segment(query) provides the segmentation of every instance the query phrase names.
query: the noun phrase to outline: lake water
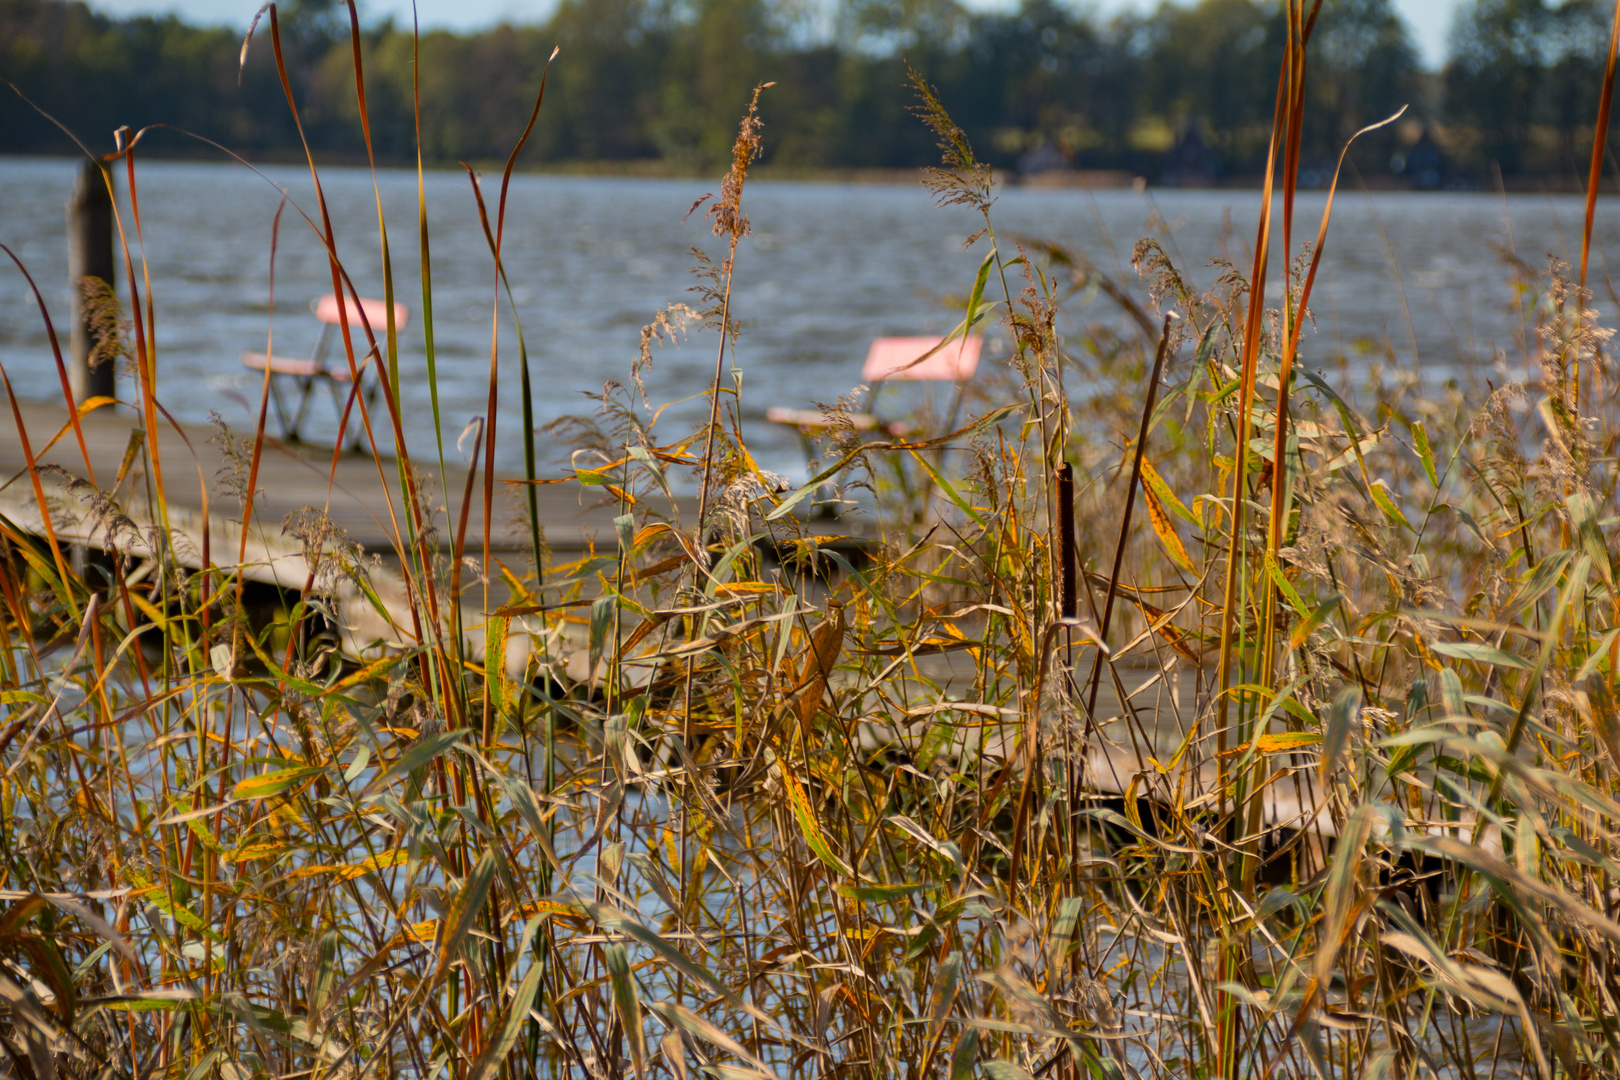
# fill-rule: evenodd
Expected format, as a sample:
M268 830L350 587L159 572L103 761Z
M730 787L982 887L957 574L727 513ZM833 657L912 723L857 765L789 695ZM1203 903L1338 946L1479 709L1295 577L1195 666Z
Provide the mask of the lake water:
M831 402L857 384L866 346L874 336L945 331L955 320L941 297L966 294L985 248L961 249L978 222L960 209L937 210L921 187L755 181L744 197L755 230L740 252L733 306L743 328L736 359L743 371L745 432L760 464L796 477L803 468L795 436L764 422L766 407ZM1501 353L1511 373L1524 372L1523 333L1509 307L1513 289L1496 247L1505 244L1536 268L1551 254L1578 261L1583 202L1574 196L1354 193L1339 197L1315 299L1319 327L1304 348L1307 363L1392 353L1397 364L1436 379L1470 371L1489 375ZM531 352L539 419L592 409L584 395L628 374L643 327L664 304L694 300L691 245L723 253L692 204L719 181L524 176L514 178L507 210L505 259ZM138 194L156 312L160 397L180 420L204 421L212 410L245 429L260 385L238 362L240 352L264 348L268 325L272 222L284 189L311 217L317 214L307 169L156 162L140 165ZM1142 294L1128 266L1136 239L1152 232L1203 284L1212 281L1216 256L1246 265L1260 198L1255 191L1101 191L1004 189L993 212L1005 248L1018 233L1078 246L1105 271ZM427 174L441 399L449 439L486 407L495 275L468 181L460 172ZM76 169L70 160L0 158L0 235L40 281L59 329L68 315L63 209ZM432 426L421 333L415 173L390 169L377 176L393 254L397 296L413 309L400 350L406 425L416 453L431 452ZM312 229L290 207L283 216L275 268L277 353L306 356L317 334L306 304L331 288L327 261ZM321 173L343 260L362 295L381 295L382 275L372 177L364 169L328 168ZM45 332L19 274L8 264L0 277L0 358L22 399L60 397ZM715 337L696 333L684 346L659 350L646 384L653 404L701 392L713 373ZM502 315L499 461L508 469L521 464L516 341ZM1600 205L1593 276L1606 307L1604 249L1620 250L1620 216L1609 199ZM1085 323L1118 318L1100 299L1070 306L1060 329L1072 335ZM1324 195L1301 194L1296 232L1313 239ZM670 438L701 413L696 401L667 413L660 429ZM492 211L499 175L486 178Z

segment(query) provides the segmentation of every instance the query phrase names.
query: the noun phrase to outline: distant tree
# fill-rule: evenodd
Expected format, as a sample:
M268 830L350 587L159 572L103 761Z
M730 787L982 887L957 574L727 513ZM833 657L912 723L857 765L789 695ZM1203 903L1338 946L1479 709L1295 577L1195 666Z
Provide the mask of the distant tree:
M1176 127L1202 123L1209 133L1215 148L1229 164L1255 165L1263 156L1270 125L1281 43L1268 33L1270 9L1254 0L1205 0L1187 9L1163 3L1144 29L1146 106Z
M927 51L955 51L967 45L971 32L971 15L957 0L841 0L835 16L837 45L843 50L875 57L891 57L898 54L910 54L920 49Z
M965 118L980 128L1015 128L1027 133L1028 141L1062 142L1067 133L1096 129L1092 114L1108 47L1094 23L1076 18L1069 9L1051 0L1025 0L1017 11L1008 15L985 15L974 20L968 53L972 61L971 80L989 90L979 98L975 115Z
M766 162L798 166L917 166L936 157L932 137L915 117L906 63L927 77L985 159L1007 168L1041 140L1059 144L1084 166L1154 171L1169 139L1195 125L1232 173L1259 170L1268 139L1285 28L1278 0L1168 0L1149 13L1102 18L1077 0L1020 0L1012 10L976 10L960 0L561 0L543 25L503 25L468 35L433 30L414 41L409 24L369 21L361 32L373 146L381 162L413 162L419 127L412 85L419 85L421 153L429 164L503 159L526 124L550 51L561 46L526 162L658 159L711 171L728 155L740 112L757 82L777 82L762 100ZM238 82L241 28L197 28L172 17L113 19L72 0L0 0L0 73L65 125L106 150L114 127L164 122L216 140L246 155L296 157L302 153L262 24ZM1445 80L1445 119L1507 172L1582 169L1606 42L1609 0L1472 0L1457 19ZM1417 99L1426 85L1404 25L1388 0L1327 0L1313 35L1304 137L1307 159L1331 159L1355 129ZM282 52L306 137L317 155L354 160L362 153L347 8L340 0L290 0L280 10ZM0 94L0 152L73 152L72 143L48 120L11 94ZM172 133L153 133L148 152L213 153ZM1362 165L1387 159L1391 133L1381 133L1358 155Z
M543 63L553 43L560 49L543 114L542 154L550 158L601 160L657 156L661 148L647 121L658 113L662 73L670 59L673 16L664 0L564 0L544 30L531 32L541 53L530 62Z
M1445 70L1446 114L1449 119L1478 133L1483 155L1507 174L1520 172L1545 75L1543 60L1551 15L1543 0L1475 0L1458 13L1450 35L1450 59Z
M777 56L784 52L790 26L766 0L692 0L687 17L678 21L673 30L672 49L660 85L654 135L664 156L689 163L716 164L727 159L736 134L738 120L758 82L771 81L771 69Z
M350 27L349 11L343 0L294 0L284 7L278 6L278 17L284 45L293 43L317 54L333 43L347 38Z
M828 128L836 134L834 164L882 167L903 167L931 162L938 156L932 136L911 113L916 101L907 79L906 64L912 65L940 88L950 108L968 114L978 89L967 85L965 48L972 35L972 16L955 0L842 0L834 16L834 44L840 56L831 89L835 106Z
M1595 122L1614 5L1596 0L1569 0L1549 12L1541 58L1544 67L1534 120L1551 128L1556 138L1555 159L1543 167L1583 177L1589 164L1591 132Z
M1313 31L1308 50L1307 107L1302 132L1305 153L1331 160L1360 127L1393 114L1403 105L1414 105L1420 92L1420 63L1406 26L1389 0L1337 0L1324 6ZM1387 129L1361 148L1361 161L1387 161L1394 132ZM1283 19L1274 17L1272 34L1278 39L1287 32Z

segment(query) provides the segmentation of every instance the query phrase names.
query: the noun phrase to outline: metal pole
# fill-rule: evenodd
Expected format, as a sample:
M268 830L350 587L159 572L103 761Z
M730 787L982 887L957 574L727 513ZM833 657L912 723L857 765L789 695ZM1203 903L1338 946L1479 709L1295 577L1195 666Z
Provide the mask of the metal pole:
M71 314L71 353L70 382L76 404L95 396L116 397L116 366L110 358L92 368L91 358L99 339L92 325L91 306L85 303L84 279L98 279L106 284L108 300L114 302L115 269L111 175L98 160L85 160L67 206L68 258Z

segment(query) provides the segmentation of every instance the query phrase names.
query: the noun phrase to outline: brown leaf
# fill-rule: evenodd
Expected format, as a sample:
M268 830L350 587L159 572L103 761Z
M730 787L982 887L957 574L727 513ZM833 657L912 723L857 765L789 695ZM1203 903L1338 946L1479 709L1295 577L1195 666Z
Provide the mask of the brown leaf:
M1592 721L1595 732L1601 739L1608 751L1615 768L1620 769L1620 718L1617 714L1616 705L1612 692L1603 677L1593 677L1586 680L1587 694L1592 706Z
M828 599L826 617L811 631L809 644L800 666L804 674L801 687L794 696L791 703L802 724L808 724L813 718L822 701L829 677L842 649L845 630L844 608L836 601Z

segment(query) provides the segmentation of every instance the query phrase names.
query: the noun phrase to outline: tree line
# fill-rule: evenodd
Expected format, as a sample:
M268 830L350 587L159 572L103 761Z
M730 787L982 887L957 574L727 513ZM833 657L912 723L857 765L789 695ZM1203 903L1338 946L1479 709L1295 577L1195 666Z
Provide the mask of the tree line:
M1012 169L1035 147L1054 147L1077 168L1126 170L1156 180L1173 145L1193 131L1221 175L1238 178L1262 168L1286 30L1280 5L1272 0L1207 0L1103 18L1052 0L1024 0L1015 11L973 12L952 0L562 0L548 21L469 33L425 32L385 19L362 27L368 110L375 149L385 162L414 162L418 127L412 77L419 76L421 150L429 164L499 160L509 151L528 118L547 58L559 46L527 162L657 163L671 170L711 168L726 156L741 109L756 82L777 83L762 99L767 163L786 169L907 168L933 160L932 138L914 118L906 64L924 74L986 161ZM1426 72L1390 0L1326 0L1312 38L1303 161L1327 166L1353 131L1410 104L1405 123L1376 133L1356 155L1364 175L1385 172L1426 129L1444 152L1450 177L1571 177L1583 174L1608 39L1609 0L1472 0L1459 15L1442 72ZM7 90L0 99L0 153L72 152L56 121L96 147L106 147L116 126L172 125L150 136L152 149L177 155L208 152L183 131L259 159L297 155L301 146L263 24L240 71L241 30L189 25L174 17L113 18L65 0L0 0L0 71L37 109ZM295 0L278 11L287 78L310 146L326 159L354 158L360 146L347 7L334 0Z

